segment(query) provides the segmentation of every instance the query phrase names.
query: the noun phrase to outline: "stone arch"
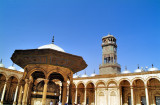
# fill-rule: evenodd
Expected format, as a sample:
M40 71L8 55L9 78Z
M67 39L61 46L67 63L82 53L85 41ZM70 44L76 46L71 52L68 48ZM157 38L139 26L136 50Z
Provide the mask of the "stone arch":
M134 81L140 79L138 80L142 80L145 85L145 80L143 78L139 77L136 77L132 79L131 82L131 84L132 86Z
M45 76L45 80L46 78L46 74L45 70L44 70L41 68L34 68L28 72L27 77L28 79L34 72L38 71L43 72Z
M99 92L98 96L99 95L100 96L104 96L104 92Z
M84 100L85 94L85 85L81 80L77 85L77 102L78 104L82 104L86 101Z
M126 80L127 81L130 83L131 86L131 81L127 78L123 78L118 81L118 86L120 86L121 82Z
M64 79L64 81L67 81L67 77L64 73L63 71L54 69L52 70L48 73L47 72L46 78L47 78L53 73L58 73L62 75Z
M18 76L14 74L12 74L7 77L8 79L13 76L14 77L18 80L18 84L20 81L20 80Z
M86 88L88 84L92 83L94 86L95 88L95 86L94 82L90 80L90 82L89 80L86 84Z
M110 87L108 86L112 83L114 83L117 87L118 83L115 79L109 79L111 80L107 81L106 85L107 83L107 87Z
M7 74L3 72L0 72L0 74L4 75L7 81Z
M111 91L110 94L110 96L116 96L116 92L115 91Z
M156 76L150 76L146 79L146 83L149 83L147 82L151 79L156 79L160 81L160 78Z
M100 101L97 101L97 105L106 105L106 97L105 90L100 90L98 91L97 92L97 99L95 99Z
M93 82L92 81L88 81L86 85L86 103L87 105L91 105L95 103L95 86Z
M124 78L125 79L121 79L119 82L119 88L121 96L120 94L120 96L121 100L120 100L123 105L128 105L128 101L130 104L130 100L129 100L131 96L130 93L131 95L131 89L130 88L131 84L129 80Z
M76 86L78 89L78 85L82 83L84 85L84 89L86 87L84 82L83 81L79 81Z
M114 100L117 100L117 92L115 90L111 90L109 93L109 105L117 105L117 102Z
M17 75L13 74L12 74L8 76L7 84L6 85L6 89L4 97L4 102L10 104L12 104L13 103L16 90L17 87L20 80L19 79Z
M106 86L106 84L104 80L100 80L95 83L96 89L100 83L103 83L105 88Z

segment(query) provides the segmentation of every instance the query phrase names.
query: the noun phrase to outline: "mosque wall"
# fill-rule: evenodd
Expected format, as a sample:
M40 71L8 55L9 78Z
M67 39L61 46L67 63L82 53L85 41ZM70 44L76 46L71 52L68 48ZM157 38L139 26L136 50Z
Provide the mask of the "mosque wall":
M81 78L83 77L73 79L72 92L72 103L79 103L83 105L95 105L131 105L132 102L133 104L134 105L142 105L142 102L147 104L145 105L160 105L155 103L157 102L155 101L159 102L160 94L160 71L153 71L149 72L134 73L124 74L115 74L97 75L93 77L87 77ZM2 103L5 105L5 101L15 105L22 102L19 101L22 100L23 96L21 96L25 90L24 91L24 86L22 81L21 81L23 74L23 72L21 72L4 68L0 68L0 93L1 105L2 105ZM40 105L42 101L42 98L32 98L31 103L31 105ZM49 105L51 99L47 99L46 101L46 105ZM52 99L53 103L54 103L58 100L56 100Z

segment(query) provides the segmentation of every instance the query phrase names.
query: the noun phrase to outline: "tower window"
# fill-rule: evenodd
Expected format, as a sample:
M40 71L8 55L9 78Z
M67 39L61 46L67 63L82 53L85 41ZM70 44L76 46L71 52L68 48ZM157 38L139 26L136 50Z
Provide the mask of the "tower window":
M104 63L106 64L108 62L106 57L105 59L104 57Z

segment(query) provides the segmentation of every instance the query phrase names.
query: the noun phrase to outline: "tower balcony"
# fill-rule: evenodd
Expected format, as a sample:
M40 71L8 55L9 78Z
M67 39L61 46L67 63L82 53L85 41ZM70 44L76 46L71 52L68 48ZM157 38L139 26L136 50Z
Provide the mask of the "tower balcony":
M117 63L103 63L105 64L101 64L100 63L99 68L110 67L117 67L121 68L121 65Z

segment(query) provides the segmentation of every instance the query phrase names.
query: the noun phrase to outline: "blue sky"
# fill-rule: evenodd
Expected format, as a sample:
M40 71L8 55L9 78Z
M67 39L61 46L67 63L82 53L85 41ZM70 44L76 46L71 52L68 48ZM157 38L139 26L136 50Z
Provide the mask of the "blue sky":
M82 56L88 65L86 69L87 74L90 75L95 69L97 74L99 73L99 65L102 61L102 57L101 38L109 33L113 34L117 38L118 50L118 62L121 66L123 72L126 65L132 72L137 68L137 64L139 64L141 68L146 66L151 67L152 62L156 67L160 68L160 26L160 0L0 0L0 58L2 58L4 63L7 68L12 65L10 58L15 49L34 49L46 44L50 44L52 39L53 35L55 36L55 44L59 46L69 53L76 55ZM82 74L85 72L82 71L77 74ZM16 68L20 69L17 65Z

